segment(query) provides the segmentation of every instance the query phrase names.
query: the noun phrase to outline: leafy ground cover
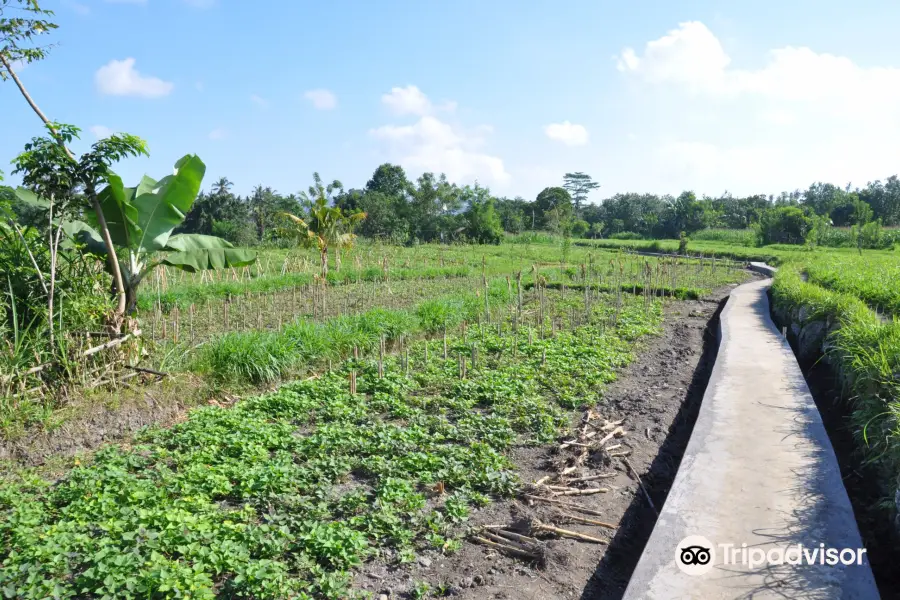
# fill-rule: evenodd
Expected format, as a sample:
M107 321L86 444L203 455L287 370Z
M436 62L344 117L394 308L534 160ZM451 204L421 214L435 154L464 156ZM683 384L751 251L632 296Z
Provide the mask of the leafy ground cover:
M508 319L449 338L447 360L443 359L443 340L414 342L406 352L378 367L374 359L347 360L319 377L286 385L276 392L242 401L231 407L202 407L173 428L147 430L128 448L109 447L53 484L28 474L0 482L0 588L8 597L237 598L347 598L351 571L363 562L376 559L402 563L413 560L419 548L436 548L450 554L460 546L465 520L473 507L513 494L519 484L507 454L512 447L551 441L570 420L570 409L599 401L603 387L632 358L636 340L657 330L661 317L660 302L630 297L600 296L587 315L579 297L547 291L543 301L559 307L559 326L551 333ZM348 391L349 372L358 372L356 395ZM468 365L461 378L460 363Z

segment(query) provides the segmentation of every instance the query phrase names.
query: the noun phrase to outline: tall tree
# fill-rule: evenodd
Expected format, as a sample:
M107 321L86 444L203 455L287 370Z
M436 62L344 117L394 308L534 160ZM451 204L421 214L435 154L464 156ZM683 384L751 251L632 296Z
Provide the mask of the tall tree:
M109 164L127 155L146 154L146 147L142 140L133 136L112 136L114 143L109 147L102 147L103 153L92 151L77 159L67 145L78 133L78 128L68 126L62 130L60 124L52 121L42 112L17 75L13 67L15 61L32 62L46 57L47 47L31 46L34 38L58 27L46 18L54 15L51 11L41 9L37 0L15 0L16 4L25 6L11 6L14 0L0 0L0 64L6 72L0 71L0 80L11 78L30 107L41 120L70 161L84 168L79 176L84 186L84 192L98 221L98 229L107 253L117 299L117 307L108 321L108 327L115 332L121 331L126 311L126 288L119 264L115 257L115 246L98 199L97 185L108 182ZM9 14L13 9L22 10L24 14Z
M499 216L495 209L495 201L488 188L482 187L476 183L474 187L466 185L461 191L461 195L467 207L463 215L465 222L465 232L468 239L481 244L500 244L503 238L503 227Z
M571 195L576 213L580 214L582 207L586 202L588 196L591 191L600 187L599 183L593 181L591 176L582 172L576 172L574 173L566 173L563 178L563 188L567 190Z
M320 199L324 200L326 206L333 205L335 197L343 192L343 184L338 180L334 180L326 185L323 181L318 172L313 172L314 182L306 191L301 191L299 195L301 199L301 203L306 210L312 210L316 205Z
M445 240L459 228L458 212L464 207L457 186L448 182L446 176L442 174L438 177L429 172L419 177L409 205L409 220L412 237L423 241L439 239Z
M269 187L264 187L258 184L253 190L248 200L249 209L256 226L257 239L261 241L265 239L267 228L274 215L275 207L277 203L275 192Z
M384 163L377 168L373 174L372 178L366 183L366 190L370 192L379 192L388 196L400 198L407 200L410 194L412 187L402 167L388 163Z

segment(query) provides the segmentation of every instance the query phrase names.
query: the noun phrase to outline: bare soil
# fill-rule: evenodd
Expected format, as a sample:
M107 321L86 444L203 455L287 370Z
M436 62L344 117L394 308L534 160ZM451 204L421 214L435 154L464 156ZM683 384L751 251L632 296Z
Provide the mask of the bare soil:
M152 425L168 426L182 419L190 408L207 401L212 396L194 376L184 374L156 382L147 381L116 390L102 390L88 396L75 398L58 410L42 424L30 427L23 434L11 439L0 439L0 462L12 468L51 466L70 457L84 457L107 443L127 443L139 429ZM229 397L225 394L222 403L229 402Z
M372 592L377 599L410 598L416 583L428 582L432 594L469 599L523 599L578 598L592 600L620 598L656 521L656 512L621 458L594 452L575 476L615 474L594 484L608 489L608 493L558 499L573 502L604 515L587 517L614 525L614 529L568 522L555 505L515 500L496 502L470 516L471 526L498 525L527 534L528 525L536 521L608 540L608 545L537 534L543 544L543 563L509 556L495 549L467 541L459 551L447 557L437 552L421 554L415 564L398 567L370 563L356 576L355 587ZM606 390L603 402L592 409L595 414L610 421L621 421L628 434L616 441L622 446L614 453L624 452L657 510L663 506L691 432L717 352L718 314L733 286L725 287L703 300L666 302L663 333L647 341L637 357ZM577 448L561 449L557 445L518 449L512 456L523 481L532 482L559 474L560 466ZM573 431L580 423L580 417L573 422Z

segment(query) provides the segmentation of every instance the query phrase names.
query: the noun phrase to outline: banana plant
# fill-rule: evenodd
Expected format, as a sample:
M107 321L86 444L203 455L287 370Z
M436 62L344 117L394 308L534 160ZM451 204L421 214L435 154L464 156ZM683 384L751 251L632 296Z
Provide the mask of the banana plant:
M109 175L108 184L97 196L115 249L125 289L127 314L134 313L139 284L159 265L167 265L190 272L245 266L256 261L256 252L235 248L228 242L218 237L194 234L173 234L174 229L182 223L197 197L205 171L205 164L195 155L186 155L175 164L174 173L157 181L145 176L136 187L125 187L120 177L114 174ZM90 252L107 260L106 246L98 230L97 217L92 213L86 213L84 221L72 220L63 223L63 229L69 237L85 245ZM31 193L21 188L16 193L24 199Z

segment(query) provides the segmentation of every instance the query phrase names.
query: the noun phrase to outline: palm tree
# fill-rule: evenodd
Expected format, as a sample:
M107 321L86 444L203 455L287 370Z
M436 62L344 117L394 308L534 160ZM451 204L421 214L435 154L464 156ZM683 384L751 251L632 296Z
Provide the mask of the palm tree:
M284 212L280 214L288 220L291 227L282 229L282 234L296 239L302 245L319 249L321 260L321 275L323 280L327 277L329 248L336 248L336 269L340 271L340 249L351 247L356 237L352 232L353 225L366 218L366 213L360 212L346 215L340 208L329 206L333 190L343 189L340 182L336 181L326 187L322 183L318 173L314 173L315 185L309 188L309 193L300 193L309 212L306 219Z

